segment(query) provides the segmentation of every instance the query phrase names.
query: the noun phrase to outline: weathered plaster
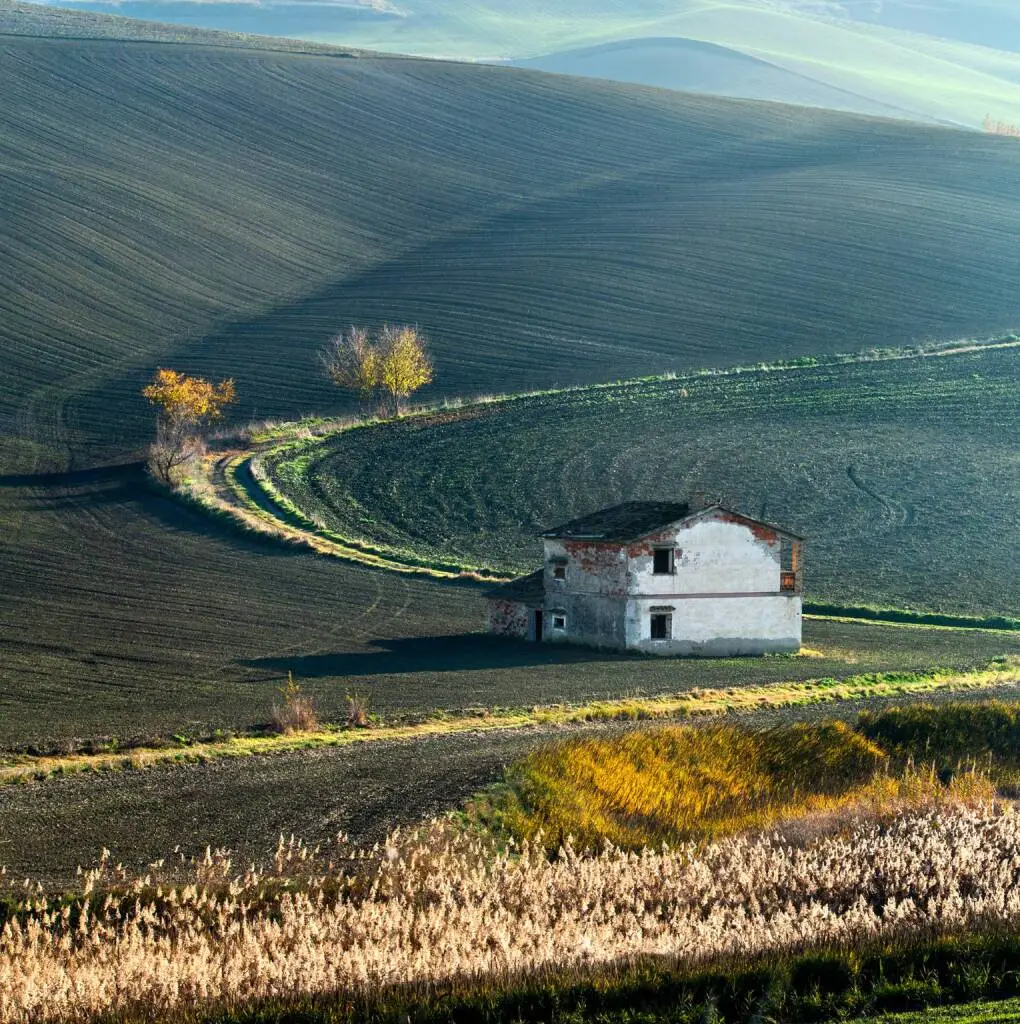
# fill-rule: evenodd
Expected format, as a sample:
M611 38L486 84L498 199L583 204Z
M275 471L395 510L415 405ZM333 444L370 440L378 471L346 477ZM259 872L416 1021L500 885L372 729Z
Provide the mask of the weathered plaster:
M689 525L647 538L629 547L628 578L628 594L633 595L756 593L779 592L780 586L781 541L775 532L762 527L752 530L747 525L731 521L721 510ZM653 574L653 549L664 544L677 548L674 573L670 576Z
M492 634L525 638L529 638L530 614L527 606L520 603L494 598L490 598L488 602L488 629Z
M727 656L799 650L801 640L801 599L799 594L781 591L782 533L768 526L716 507L682 523L628 545L610 541L552 538L545 539L543 640L664 654ZM508 635L528 636L531 619L527 605L495 599L490 601L490 630ZM651 609L671 608L673 636L667 640L650 640ZM654 574L654 550L662 545L675 549L674 573ZM567 617L565 630L552 629L553 615L559 611ZM564 579L556 579L556 566L565 568ZM791 552L795 565L799 544Z
M556 540L546 539L545 544L545 576L547 603L559 593L579 593L621 596L626 594L627 559L625 550L618 544L594 541ZM566 580L555 580L553 573L554 567L560 559L565 562Z
M632 598L627 602L626 623L626 647L656 654L730 656L799 650L801 642L802 615L801 598L797 595L769 594L753 596L721 596L703 597L679 596L671 600L663 597ZM651 608L672 606L672 639L652 641L650 634Z
M592 594L564 594L547 597L546 621L550 628L546 629L544 639L550 642L563 642L618 649L623 649L625 645L625 598ZM562 611L566 617L566 631L557 631L551 628L552 618L555 611Z

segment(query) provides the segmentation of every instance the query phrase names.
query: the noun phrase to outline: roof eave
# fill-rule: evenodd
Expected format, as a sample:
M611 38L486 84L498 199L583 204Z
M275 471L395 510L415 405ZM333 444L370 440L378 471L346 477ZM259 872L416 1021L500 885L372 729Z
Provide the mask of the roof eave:
M669 524L661 529L666 529L672 526L682 526L698 520L713 512L722 512L736 517L751 523L766 527L778 534L790 539L803 542L806 538L791 531L769 522L752 517L738 510L730 508L719 503L715 503L690 514L675 523ZM649 536L653 533L661 531L655 530L644 536Z

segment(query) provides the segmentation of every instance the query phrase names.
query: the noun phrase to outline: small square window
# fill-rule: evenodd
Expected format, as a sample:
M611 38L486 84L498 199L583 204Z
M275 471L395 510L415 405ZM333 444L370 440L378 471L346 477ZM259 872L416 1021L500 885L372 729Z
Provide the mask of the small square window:
M565 615L561 614L554 614L552 618L552 625L554 629L561 630L565 630L566 626L566 622Z
M553 567L553 579L562 581L566 579L566 566L562 564L555 564Z
M672 639L672 615L669 613L652 613L650 621L650 635L652 640L667 640Z
M668 548L663 547L654 549L653 560L653 573L657 575L672 575L674 572L674 550L672 547Z

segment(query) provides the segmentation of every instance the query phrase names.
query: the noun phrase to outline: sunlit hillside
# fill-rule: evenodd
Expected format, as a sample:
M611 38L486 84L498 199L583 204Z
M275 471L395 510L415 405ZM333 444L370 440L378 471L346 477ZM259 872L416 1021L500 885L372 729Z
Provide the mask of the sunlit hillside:
M328 334L350 322L417 321L433 341L442 392L463 393L595 381L650 372L1000 332L1020 324L1017 298L1020 149L1014 140L482 66L220 46L7 36L0 46L0 243L3 247L0 408L1 456L13 466L59 467L68 458L135 448L152 428L137 388L159 363L238 380L242 415L293 415L337 406L314 358Z
M303 38L390 51L473 60L531 61L548 69L666 86L872 112L878 109L909 118L978 125L987 113L1007 122L1020 123L1020 12L1008 0L948 0L927 4L890 0L880 4L841 0L642 0L624 5L613 0L350 0L323 3L291 2L267 5L180 0L65 0L64 6L207 27ZM691 43L714 44L712 53L692 55ZM661 41L672 43L673 51L663 58Z

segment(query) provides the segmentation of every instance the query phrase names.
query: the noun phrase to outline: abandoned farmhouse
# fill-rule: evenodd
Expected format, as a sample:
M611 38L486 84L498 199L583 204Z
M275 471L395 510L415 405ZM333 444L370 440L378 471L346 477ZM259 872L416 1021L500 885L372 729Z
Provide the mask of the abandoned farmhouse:
M488 591L490 632L544 642L569 642L606 648L675 655L729 656L798 651L801 644L802 606L800 568L802 537L715 504L695 511L683 503L625 502L543 532L545 565L532 574Z

